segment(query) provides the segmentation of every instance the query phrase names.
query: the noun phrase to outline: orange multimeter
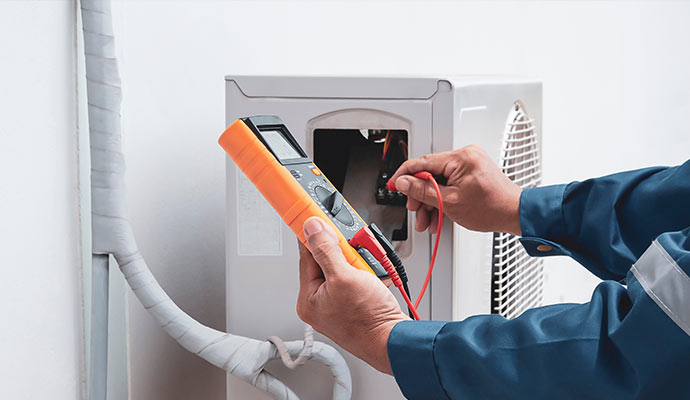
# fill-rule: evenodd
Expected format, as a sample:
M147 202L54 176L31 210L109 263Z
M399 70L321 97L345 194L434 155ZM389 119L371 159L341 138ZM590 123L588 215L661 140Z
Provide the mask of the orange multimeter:
M279 117L275 116L253 116L236 120L219 138L219 143L245 175L250 180L302 242L307 246L303 231L303 224L309 217L317 216L328 222L336 230L340 247L347 261L356 268L371 272L381 278L389 277L385 270L369 251L363 248L354 249L348 242L359 230L367 225L330 182L308 157Z

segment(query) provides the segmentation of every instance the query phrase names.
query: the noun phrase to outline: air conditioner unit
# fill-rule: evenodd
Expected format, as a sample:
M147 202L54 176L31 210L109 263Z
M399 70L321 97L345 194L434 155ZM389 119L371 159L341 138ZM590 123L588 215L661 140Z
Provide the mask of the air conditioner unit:
M406 266L413 298L419 293L429 262L433 243L429 233L414 231L414 214L406 211L399 200L379 192L381 179L404 158L452 150L471 144L480 144L511 179L523 187L538 186L541 175L541 83L525 79L477 76L455 77L316 77L228 76L226 80L226 125L241 117L262 114L279 115L310 156L365 220L376 222L393 241ZM298 289L298 254L296 237L229 159L227 165L227 224L226 228L227 280L227 327L230 332L257 338L275 335L285 338L299 338L303 327L294 310ZM419 308L420 317L438 320L459 320L479 313L499 313L510 318L531 307L540 305L543 279L542 262L526 254L515 237L501 233L475 233L450 223L445 223L434 273L427 293ZM401 396L393 378L380 373L352 356L345 355L353 375L353 399L397 399ZM331 380L326 370L306 365L307 374L288 372L276 366L272 371L305 398L325 398L329 397ZM229 377L228 398L264 398L252 387ZM394 138L397 145L392 151L384 142ZM397 159L390 161L390 151L397 152Z

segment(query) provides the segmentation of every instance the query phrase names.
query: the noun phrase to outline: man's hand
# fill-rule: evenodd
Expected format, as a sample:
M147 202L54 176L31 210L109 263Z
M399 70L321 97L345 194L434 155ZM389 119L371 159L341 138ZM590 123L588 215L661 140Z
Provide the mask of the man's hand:
M431 233L436 233L438 214L436 193L431 183L411 176L419 171L427 171L435 175L444 175L447 179L447 186L440 186L445 215L455 222L471 230L487 232L506 232L521 236L519 208L521 189L507 177L489 157L483 149L475 144L457 150L424 156L404 162L391 178L397 189L408 196L407 209L416 212L416 220L415 229L421 232L428 228Z
M337 236L330 226L317 217L311 217L305 223L303 229L311 252L300 243L300 289L297 302L297 313L301 319L354 355L368 363L381 372L392 374L390 363L387 352L387 341L393 326L398 322L409 319L401 310L394 296L379 279L370 273L356 269L347 263L337 241Z

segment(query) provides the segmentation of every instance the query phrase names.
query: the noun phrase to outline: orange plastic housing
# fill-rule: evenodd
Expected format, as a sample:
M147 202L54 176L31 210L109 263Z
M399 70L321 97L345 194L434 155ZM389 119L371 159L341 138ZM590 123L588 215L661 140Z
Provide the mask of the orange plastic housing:
M303 232L303 224L309 217L316 216L327 222L337 234L339 245L348 263L358 269L374 273L367 263L347 241L343 235L315 201L295 179L291 174L274 156L242 120L238 119L226 129L219 139L219 143L239 168L277 212L283 220L297 236L300 241L308 247Z

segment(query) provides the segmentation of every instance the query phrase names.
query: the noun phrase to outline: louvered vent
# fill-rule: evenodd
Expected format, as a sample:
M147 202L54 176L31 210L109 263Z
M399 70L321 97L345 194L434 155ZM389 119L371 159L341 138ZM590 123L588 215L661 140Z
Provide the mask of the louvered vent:
M543 283L543 263L541 259L530 257L514 235L503 233L495 233L493 241L492 292L492 312L511 318L518 316L524 311L541 304ZM541 178L541 158L533 120L528 117L521 102L516 101L508 116L499 163L504 173L514 182L523 188L539 186Z

